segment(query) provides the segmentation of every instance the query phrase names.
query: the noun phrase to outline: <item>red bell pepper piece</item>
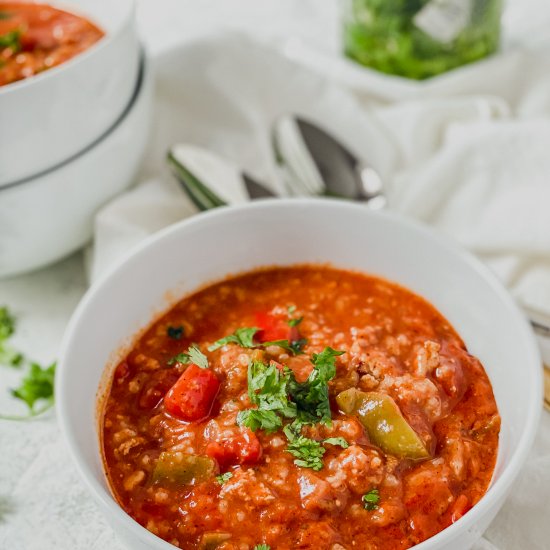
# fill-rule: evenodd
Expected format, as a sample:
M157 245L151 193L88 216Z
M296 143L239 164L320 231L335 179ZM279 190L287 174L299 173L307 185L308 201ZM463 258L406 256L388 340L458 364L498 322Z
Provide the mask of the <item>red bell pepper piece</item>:
M265 342L290 339L290 328L287 323L285 318L278 317L269 312L259 312L255 314L255 324L260 330L255 334L255 339L261 343Z
M203 369L192 363L165 395L164 402L166 410L172 415L178 418L189 422L202 420L208 417L211 411L214 400L219 390L220 383L214 372L209 369Z
M229 466L247 464L253 464L258 462L262 453L262 447L257 437L252 431L247 428L240 428L242 429L233 436L219 441L212 441L207 445L206 454L217 461L222 470Z

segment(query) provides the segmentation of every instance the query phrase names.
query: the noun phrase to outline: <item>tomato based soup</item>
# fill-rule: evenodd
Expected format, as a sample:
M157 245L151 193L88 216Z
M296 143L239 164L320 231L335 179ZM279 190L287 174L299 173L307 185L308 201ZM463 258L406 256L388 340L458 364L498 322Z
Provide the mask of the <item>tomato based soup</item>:
M103 403L102 430L105 468L113 493L123 509L144 527L177 547L184 549L254 550L264 549L395 550L410 548L457 521L483 496L491 481L497 454L500 419L489 379L479 361L469 353L450 323L424 299L397 285L375 277L324 266L311 265L258 270L216 283L181 300L142 335L116 370Z
M42 4L18 2L0 2L0 86L8 84L34 75L64 62L87 49L105 35L103 32L88 20L73 14Z

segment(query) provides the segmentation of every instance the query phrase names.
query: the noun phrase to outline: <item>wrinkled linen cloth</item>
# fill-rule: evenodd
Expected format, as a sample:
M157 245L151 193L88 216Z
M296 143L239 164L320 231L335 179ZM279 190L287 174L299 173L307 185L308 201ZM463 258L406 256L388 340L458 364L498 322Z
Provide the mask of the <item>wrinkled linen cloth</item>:
M166 169L164 159L167 148L176 141L203 146L231 160L281 190L270 149L269 126L279 113L297 112L321 122L377 168L385 180L390 208L427 222L461 242L491 266L519 300L550 313L550 153L550 45L546 43L550 21L550 5L544 0L516 0L507 14L505 53L489 60L422 83L403 81L358 68L338 57L335 29L336 1L307 0L225 0L161 0L141 0L140 20L157 72L157 96L152 136L136 187L104 207L95 220L95 245L88 255L88 278L95 281L140 241L161 228L196 212ZM0 548L19 550L124 550L78 476L59 434L53 413L39 420L28 424L4 423L0 427ZM547 492L550 488L550 415L544 414L533 452L504 507L474 550L547 549L550 541L550 526L547 517ZM0 289L23 313L40 307L40 314L22 322L20 348L43 350L36 359L48 360L55 356L57 340L86 283L76 257L47 271L0 284ZM248 30L261 41L233 33L204 38L206 32L223 26ZM15 385L18 373L9 373L8 385Z

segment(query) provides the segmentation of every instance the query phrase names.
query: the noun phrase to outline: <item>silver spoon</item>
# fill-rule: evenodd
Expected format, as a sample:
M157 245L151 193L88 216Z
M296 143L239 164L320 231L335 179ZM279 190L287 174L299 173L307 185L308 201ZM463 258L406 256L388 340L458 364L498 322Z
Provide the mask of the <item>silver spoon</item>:
M376 170L325 130L310 121L295 115L284 115L275 121L272 131L272 142L276 160L282 170L283 180L290 195L319 195L337 197L363 202L371 209L379 209L386 206L386 199L383 190L383 182Z

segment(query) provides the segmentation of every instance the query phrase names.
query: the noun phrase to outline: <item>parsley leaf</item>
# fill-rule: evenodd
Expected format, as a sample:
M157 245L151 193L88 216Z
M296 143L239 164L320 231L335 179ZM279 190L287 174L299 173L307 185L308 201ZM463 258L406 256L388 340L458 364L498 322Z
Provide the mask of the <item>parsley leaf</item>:
M216 476L216 478L217 482L221 485L222 485L234 476L232 472L226 472L224 473Z
M12 347L5 343L12 335L15 331L16 323L16 319L10 312L6 306L0 308L0 364L16 367L20 367L24 360L24 356L19 352L13 349Z
M0 307L0 341L3 341L7 339L14 333L16 321L14 316L10 312L7 307L3 306L4 307Z
M250 401L261 409L279 412L283 416L287 418L294 418L296 415L296 407L294 403L289 402L288 397L287 385L289 380L277 367L274 363L267 364L261 361L250 361L248 369L248 392Z
M290 346L295 356L303 353L303 349L307 343L307 339L306 338L302 338L291 342Z
M302 353L303 348L307 343L307 339L301 339L291 342L288 340L278 340L259 343L254 341L254 337L260 329L256 327L241 327L232 334L218 340L207 349L210 351L214 351L227 344L233 343L245 348L251 349L261 347L265 348L269 346L277 346L281 347L293 355Z
M285 433L289 439L287 451L295 457L294 464L301 467L314 469L314 471L318 471L322 469L323 465L322 459L326 451L326 450L319 442L301 435L295 435L291 429L284 429Z
M12 390L11 392L14 397L23 401L28 405L32 416L39 414L52 406L54 401L54 382L56 363L54 362L48 367L42 368L39 364L35 363L31 364L29 373L24 377L19 387ZM40 401L46 401L45 406L40 409L35 409L35 404Z
M303 320L303 317L299 317L301 318L292 318L287 321L287 324L291 327L295 327L299 325Z
M321 353L312 355L312 361L314 368L306 381L302 383L298 383L293 376L289 387L290 393L300 412L299 417L303 423L321 422L327 425L331 424L331 414L328 390L328 383L336 374L335 358L345 352L335 350L327 346Z
M296 309L297 309L295 305L291 305L287 307L287 312L289 316L293 315L296 311Z
M286 373L282 373L274 363L265 363L261 361L250 361L248 368L248 393L251 403L257 405L258 409L250 409L240 412L237 417L237 423L248 427L253 431L260 429L270 432L276 431L282 427L280 415L287 418L294 418L297 413L295 404L289 401L287 386L290 380Z
M240 426L245 426L254 431L261 429L269 433L279 430L282 426L281 418L273 410L250 409L238 412L237 419L237 424Z
M195 364L201 368L205 369L209 368L209 364L208 359L200 350L195 343L188 348L187 352L181 353L171 358L168 362L169 366L177 362L179 363L186 364L192 363Z
M208 351L214 351L229 343L235 343L245 348L253 348L257 345L254 341L254 335L260 330L255 327L243 327L238 329L232 334L216 341L213 345L209 346Z
M278 340L265 342L261 344L263 347L274 346L278 346L284 349L292 355L298 355L303 353L303 348L307 343L307 339L304 338L291 342L288 340Z
M181 325L176 327L172 326L168 326L167 329L167 336L175 340L179 340L183 337L184 333L184 327Z
M0 343L0 364L6 365L18 368L23 364L24 358L23 354L4 344Z
M0 48L10 48L15 54L21 50L21 44L20 37L21 39L21 34L20 30L16 29L0 35Z
M332 437L324 440L323 443L341 447L345 449L349 447L349 443L342 437Z
M370 491L363 495L362 500L365 509L369 511L373 511L379 508L378 504L380 500L379 490L375 488L370 490Z
M269 545L265 544L259 544L254 547L254 550L271 550L271 548Z

